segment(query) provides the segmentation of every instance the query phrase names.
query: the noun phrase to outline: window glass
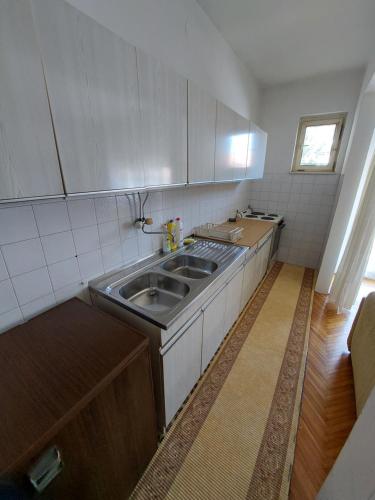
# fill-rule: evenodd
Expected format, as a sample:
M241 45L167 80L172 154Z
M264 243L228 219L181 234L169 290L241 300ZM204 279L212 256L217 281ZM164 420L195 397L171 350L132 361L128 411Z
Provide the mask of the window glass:
M304 166L308 165L325 166L329 165L331 151L336 127L335 123L330 125L312 126L306 127L304 142L302 148L302 153L300 165Z

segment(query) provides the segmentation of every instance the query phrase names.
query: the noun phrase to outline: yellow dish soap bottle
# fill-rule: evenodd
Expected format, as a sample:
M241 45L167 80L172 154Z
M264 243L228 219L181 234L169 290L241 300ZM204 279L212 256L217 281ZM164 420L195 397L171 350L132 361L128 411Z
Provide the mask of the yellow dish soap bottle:
M168 231L168 237L170 242L171 250L174 251L177 249L176 234L176 225L172 218L168 223L167 225Z

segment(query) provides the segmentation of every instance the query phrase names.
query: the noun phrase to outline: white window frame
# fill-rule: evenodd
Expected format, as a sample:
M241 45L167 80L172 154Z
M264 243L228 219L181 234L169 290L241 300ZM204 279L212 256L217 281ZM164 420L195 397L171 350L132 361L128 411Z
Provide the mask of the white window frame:
M346 113L333 113L335 114L330 114L310 116L301 117L299 123L293 159L291 172L298 173L315 173L334 172L341 143L342 134L344 129ZM336 124L336 127L331 149L329 163L326 165L321 167L314 165L301 165L301 160L306 131L306 128L312 126L327 125L331 125Z

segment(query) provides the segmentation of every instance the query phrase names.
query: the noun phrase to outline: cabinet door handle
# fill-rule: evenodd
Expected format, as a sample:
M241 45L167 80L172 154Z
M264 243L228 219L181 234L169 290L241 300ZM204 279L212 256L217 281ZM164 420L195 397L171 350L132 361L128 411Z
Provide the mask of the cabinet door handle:
M60 451L55 445L44 452L43 454L28 472L28 476L31 483L37 492L41 493L61 471L63 467L63 464Z

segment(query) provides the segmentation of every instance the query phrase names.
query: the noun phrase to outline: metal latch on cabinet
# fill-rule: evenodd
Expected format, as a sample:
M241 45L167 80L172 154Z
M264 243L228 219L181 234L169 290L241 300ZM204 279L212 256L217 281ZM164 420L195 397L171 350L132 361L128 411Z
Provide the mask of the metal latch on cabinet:
M53 446L45 451L28 472L28 477L35 490L39 493L43 491L61 471L63 467L63 463L61 454L57 447Z

